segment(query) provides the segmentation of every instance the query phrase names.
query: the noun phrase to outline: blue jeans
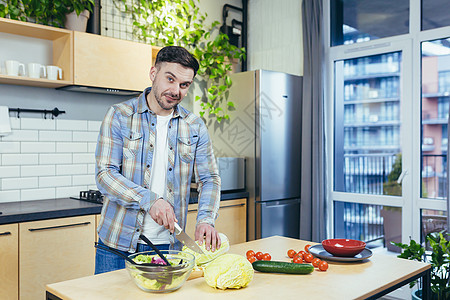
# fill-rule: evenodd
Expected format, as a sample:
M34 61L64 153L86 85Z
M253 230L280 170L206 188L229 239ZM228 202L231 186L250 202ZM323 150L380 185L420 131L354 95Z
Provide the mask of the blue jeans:
M99 274L116 270L123 269L125 268L125 260L117 255L102 249L96 249L95 266L95 274ZM137 250L136 252L153 251L151 247L145 244L138 243ZM170 245L168 244L164 244L160 245L154 245L160 250L168 250ZM126 255L130 255L134 253L119 251ZM104 245L104 244L99 237L98 244Z

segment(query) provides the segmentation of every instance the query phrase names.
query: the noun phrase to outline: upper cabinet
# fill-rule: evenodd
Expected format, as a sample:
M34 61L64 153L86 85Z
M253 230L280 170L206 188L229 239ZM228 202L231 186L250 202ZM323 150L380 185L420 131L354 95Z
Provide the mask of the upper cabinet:
M160 48L145 44L85 33L7 19L0 17L0 42L2 46L0 50L0 63L5 64L5 60L16 60L24 63L27 70L27 63L38 63L44 65L55 65L62 69L62 80L50 80L46 78L30 78L28 72L19 76L7 75L4 67L0 73L0 84L12 84L55 88L70 85L78 85L113 89L141 91L152 84L149 78L149 71Z
M108 88L141 91L151 85L149 74L150 68L158 49L150 45L85 33L79 32L74 32L74 84Z
M3 65L0 74L0 84L12 84L54 88L63 86L73 84L73 32L68 30L47 26L13 20L0 18L0 61ZM28 63L38 63L44 65L54 65L62 68L62 80L50 80L46 78L32 78L28 77ZM25 64L25 74L21 74L21 76L7 75L5 67L6 60L15 60Z

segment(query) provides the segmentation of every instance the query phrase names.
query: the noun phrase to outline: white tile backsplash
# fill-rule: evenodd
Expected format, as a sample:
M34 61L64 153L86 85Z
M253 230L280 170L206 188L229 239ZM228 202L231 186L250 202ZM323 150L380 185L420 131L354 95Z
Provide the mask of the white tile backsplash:
M10 124L12 129L21 129L21 119L19 118L14 117L10 117Z
M52 154L39 154L39 164L67 164L72 163L72 154L64 154L54 153Z
M49 119L45 119L25 118L21 118L21 129L45 130L54 130L56 129L55 120Z
M88 186L84 185L80 185L82 186L61 187L56 187L56 198L71 197L79 197L79 192L81 191L85 191L89 189Z
M95 185L95 179L94 175L74 175L72 180L74 185Z
M5 178L20 177L20 167L18 166L0 166L0 178Z
M88 121L78 120L57 120L56 123L56 127L58 131L64 130L77 131L84 131L88 130Z
M56 175L72 175L89 174L87 171L87 165L85 164L71 164L69 165L57 165L56 168Z
M37 177L42 176L54 176L55 174L55 165L38 165L34 166L21 166L21 177L26 177L35 176Z
M2 137L2 141L38 141L39 136L37 130L28 130L12 129L12 133L10 135Z
M13 202L20 201L20 190L16 190L6 191L0 190L0 202Z
M95 163L95 155L94 153L84 154L80 154L77 153L73 154L73 163Z
M54 153L56 148L55 143L53 142L22 142L21 145L21 152L24 153Z
M0 153L20 153L20 142L1 142L0 145Z
M74 130L73 135L73 141L90 142L96 142L98 137L98 132L75 132Z
M84 153L88 152L88 145L87 143L75 142L60 142L56 144L56 152L74 153L76 152L80 153L80 152Z
M56 192L55 188L44 188L42 189L22 189L21 192L21 201L35 200L44 199L50 199L55 198L56 194Z
M51 187L55 187L68 186L72 185L72 180L71 176L51 176L49 177L39 177L39 188Z
M14 165L37 165L38 163L38 158L39 158L38 154L2 154L1 159L1 165L5 166Z
M88 131L94 131L98 133L100 129L101 125L102 122L100 121L88 121Z
M13 134L0 138L0 202L8 202L32 200L78 196L80 190L97 189L95 182L95 151L98 134L102 121L41 119L35 118L22 118L10 117Z
M39 141L72 141L72 131L40 131L39 134Z
M13 190L20 189L33 188L37 188L38 186L38 177L32 177L26 178L3 178L0 180L1 182L1 186L2 190Z

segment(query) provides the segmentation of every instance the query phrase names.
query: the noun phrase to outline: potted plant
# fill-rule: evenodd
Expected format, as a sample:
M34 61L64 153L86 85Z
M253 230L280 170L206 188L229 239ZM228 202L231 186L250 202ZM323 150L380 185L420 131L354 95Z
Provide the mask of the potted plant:
M425 256L425 247L424 247L411 239L410 244L397 243L391 242L395 245L403 249L403 252L397 257L406 259L429 262L431 265L431 283L432 299L442 300L446 299L450 299L450 245L449 236L445 231L427 234L426 239L432 249L431 254L431 259ZM421 299L421 284L419 281L419 289L413 292L413 299ZM415 282L412 282L409 287L414 287Z
M87 10L88 12L87 16L89 16L89 12L93 12L94 0L71 0L73 1L65 0L56 1L50 0L43 0L39 1L33 0L4 0L0 2L0 17L8 18L12 19L57 27L65 27L66 19L66 15L74 12L76 16L85 15L84 11ZM87 22L87 18L82 16L81 18ZM84 26L84 30L81 28L81 30L85 31L87 26Z
M65 17L65 28L72 30L80 31L84 32L86 31L87 23L89 16L93 11L94 5L95 4L94 0L62 0L63 3L66 10Z

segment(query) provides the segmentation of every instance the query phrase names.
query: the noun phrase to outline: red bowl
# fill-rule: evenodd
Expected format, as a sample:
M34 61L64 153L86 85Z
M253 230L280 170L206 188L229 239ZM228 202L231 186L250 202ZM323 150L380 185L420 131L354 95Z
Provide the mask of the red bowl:
M358 254L364 250L366 246L366 243L358 240L346 239L329 239L322 241L322 245L325 250L335 256L352 257Z

